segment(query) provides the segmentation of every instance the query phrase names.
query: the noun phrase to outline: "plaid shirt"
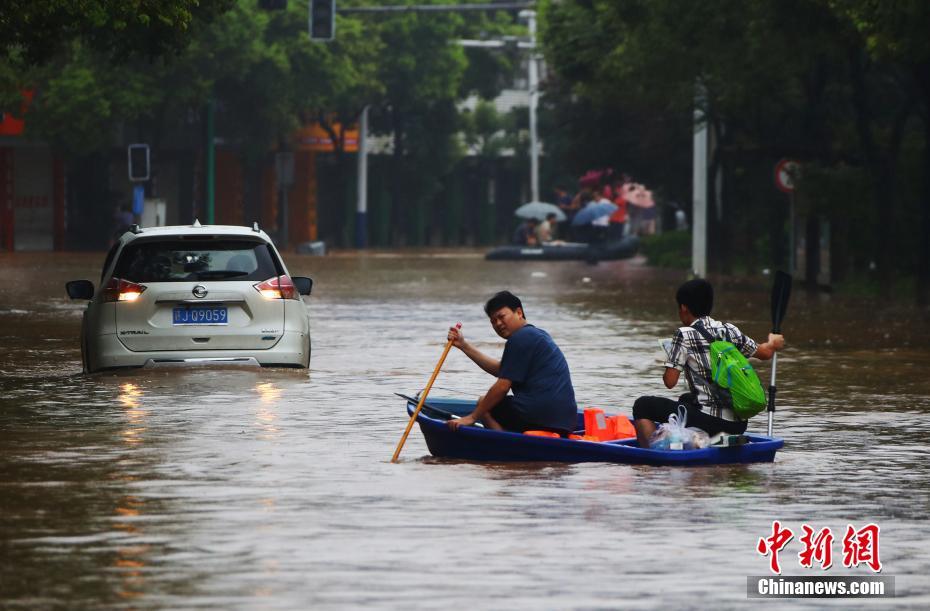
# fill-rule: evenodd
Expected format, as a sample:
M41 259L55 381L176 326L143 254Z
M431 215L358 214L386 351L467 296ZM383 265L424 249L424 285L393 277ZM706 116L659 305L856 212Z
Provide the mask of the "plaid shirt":
M699 320L707 332L713 337L731 342L743 354L748 357L755 353L757 346L756 342L744 334L733 324L720 322L706 316L700 318L689 326L679 328L673 338L667 356L666 367L684 371L690 391L696 395L701 405L709 408L710 415L732 421L737 420L731 408L721 405L710 393L706 385L696 381L691 373L696 373L706 381L712 379L710 359L710 344L694 326Z

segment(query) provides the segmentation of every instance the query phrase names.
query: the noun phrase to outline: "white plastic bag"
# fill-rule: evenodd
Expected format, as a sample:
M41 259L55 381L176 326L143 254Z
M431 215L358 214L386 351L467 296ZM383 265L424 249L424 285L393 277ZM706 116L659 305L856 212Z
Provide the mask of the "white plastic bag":
M679 404L677 413L670 415L667 422L660 425L650 439L650 448L664 450L682 450L688 448L689 444L693 444L693 429L686 428L687 414L687 409L683 406Z
M695 449L702 449L708 447L710 444L710 437L704 430L694 427L688 427L688 430L691 434L691 439L689 443L685 444L684 448L690 450Z

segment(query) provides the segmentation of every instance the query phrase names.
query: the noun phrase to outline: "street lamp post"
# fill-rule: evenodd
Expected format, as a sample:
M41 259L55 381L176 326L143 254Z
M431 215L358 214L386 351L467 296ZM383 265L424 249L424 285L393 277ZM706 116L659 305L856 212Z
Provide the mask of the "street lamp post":
M367 143L369 106L366 105L363 109L359 120L358 153L357 203L356 220L356 247L360 249L366 248L367 242Z
M702 110L703 94L699 85L695 102L693 146L692 243L692 271L696 277L706 277L707 271L707 169L708 147L708 127Z
M530 39L530 49L528 61L529 114L530 150L530 164L531 174L530 178L531 188L531 201L539 201L539 154L537 130L538 84L538 66L536 52L536 12L531 10L523 10L519 15L527 20Z

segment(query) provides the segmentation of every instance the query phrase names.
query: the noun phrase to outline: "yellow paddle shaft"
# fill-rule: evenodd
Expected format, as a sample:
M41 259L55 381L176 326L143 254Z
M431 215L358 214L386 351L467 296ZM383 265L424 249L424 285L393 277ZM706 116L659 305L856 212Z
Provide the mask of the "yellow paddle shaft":
M453 340L449 340L446 344L442 354L427 385L421 394L418 404L412 415L392 457L391 462L396 463L408 436L411 430L432 386L440 371L446 357L452 346ZM457 323L456 328L461 328L461 323Z

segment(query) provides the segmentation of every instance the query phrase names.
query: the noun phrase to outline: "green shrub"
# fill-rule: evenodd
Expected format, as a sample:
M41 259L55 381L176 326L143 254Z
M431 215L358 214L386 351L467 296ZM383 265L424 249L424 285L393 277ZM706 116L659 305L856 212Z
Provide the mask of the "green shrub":
M646 257L650 265L659 267L688 269L691 264L691 233L686 231L673 231L651 236L642 236L641 241L641 251Z

